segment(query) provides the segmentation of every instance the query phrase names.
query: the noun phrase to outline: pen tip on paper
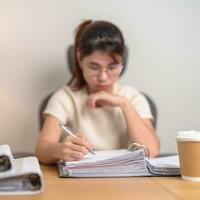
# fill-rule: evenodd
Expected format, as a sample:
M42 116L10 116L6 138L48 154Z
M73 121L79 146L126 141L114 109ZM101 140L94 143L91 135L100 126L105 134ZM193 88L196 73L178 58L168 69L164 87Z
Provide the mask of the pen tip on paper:
M94 155L95 155L95 152L91 150L89 152Z

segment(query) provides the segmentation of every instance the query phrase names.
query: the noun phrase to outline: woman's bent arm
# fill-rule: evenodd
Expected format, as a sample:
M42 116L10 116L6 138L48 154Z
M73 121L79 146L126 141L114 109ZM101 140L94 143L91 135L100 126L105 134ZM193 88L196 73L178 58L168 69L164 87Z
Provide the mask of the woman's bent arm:
M159 153L160 145L160 141L158 136L153 128L151 119L142 119L134 109L130 102L126 99L124 97L124 101L122 101L121 106L120 106L124 114L126 121L128 129L128 132L131 139L132 140L137 143L144 145L148 148L150 152L150 156L153 157L157 156Z

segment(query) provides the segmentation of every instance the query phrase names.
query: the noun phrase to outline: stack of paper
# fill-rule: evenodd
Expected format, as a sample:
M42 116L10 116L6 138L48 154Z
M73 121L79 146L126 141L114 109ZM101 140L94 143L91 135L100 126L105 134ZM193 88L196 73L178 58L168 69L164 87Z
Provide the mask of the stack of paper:
M180 168L178 155L173 155L175 156L169 156L157 158L153 158L148 160L147 162L147 166L148 166L150 172L156 175L171 175L169 176L175 175L179 175L180 173Z
M113 151L95 151L95 155L91 155L87 156L82 160L78 161L64 162L59 162L58 165L61 177L68 177L66 176L75 177L110 177L131 176L135 176L148 175L149 173L146 167L145 155L143 150L140 150L132 152L125 150L115 150Z
M180 174L179 170L179 166L170 165L171 157L166 158L166 162L159 158L153 159L149 159L145 157L144 149L139 149L135 151L129 151L122 149L123 150L103 151L95 151L95 155L90 155L86 156L83 160L77 161L63 162L58 162L58 166L60 177L111 177L146 176L169 175L178 175Z

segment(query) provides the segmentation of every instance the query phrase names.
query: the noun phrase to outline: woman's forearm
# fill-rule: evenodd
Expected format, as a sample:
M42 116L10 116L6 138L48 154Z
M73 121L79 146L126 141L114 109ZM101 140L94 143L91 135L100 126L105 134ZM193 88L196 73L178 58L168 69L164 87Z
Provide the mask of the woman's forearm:
M60 149L62 144L60 143L52 143L48 141L40 141L36 146L35 153L41 163L48 164L55 164L59 159L60 161Z
M144 145L148 148L150 152L150 156L153 157L157 156L159 154L160 142L158 137L150 121L151 120L148 120L142 119L134 109L130 102L126 99L124 99L121 104L120 106L124 114L126 120L128 131L128 133L132 141Z

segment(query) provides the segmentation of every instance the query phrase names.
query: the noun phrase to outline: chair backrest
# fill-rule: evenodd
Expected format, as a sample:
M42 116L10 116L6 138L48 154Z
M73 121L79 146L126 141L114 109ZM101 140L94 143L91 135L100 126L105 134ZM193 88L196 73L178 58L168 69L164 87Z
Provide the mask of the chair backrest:
M156 128L157 120L157 116L158 114L155 102L153 100L150 96L145 93L142 92L143 94L146 98L150 106L152 114L154 118L153 123L154 128ZM73 67L75 63L74 50L74 45L70 45L67 50L67 55L68 67L71 72ZM39 111L39 120L40 130L42 127L44 122L43 113L44 110L46 106L48 101L50 98L52 94L50 94L45 97L40 106ZM126 69L127 62L128 58L128 49L126 46L125 51L123 58L123 66L124 64L123 71L122 69L121 75L123 75Z
M149 104L151 110L151 114L152 112L153 118L154 118L152 123L154 128L156 129L157 125L157 121L158 113L156 105L152 98L148 95L146 93L142 92L142 93L146 98Z
M44 111L49 99L50 99L50 98L52 94L53 93L50 94L45 97L40 105L39 110L39 128L41 129L44 123L43 111Z

